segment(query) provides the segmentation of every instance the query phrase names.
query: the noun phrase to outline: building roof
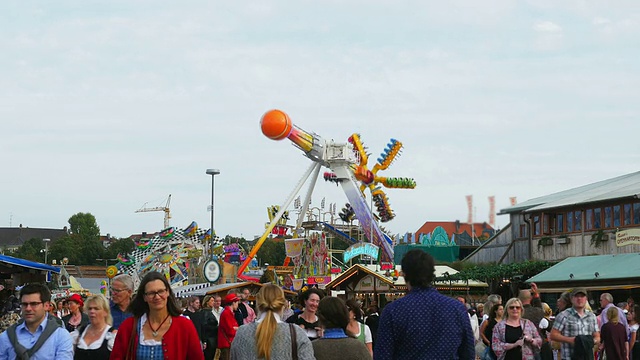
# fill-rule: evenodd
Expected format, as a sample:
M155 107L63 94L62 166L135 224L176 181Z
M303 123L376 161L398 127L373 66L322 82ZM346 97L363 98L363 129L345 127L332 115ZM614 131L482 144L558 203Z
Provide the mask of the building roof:
M340 274L324 287L327 289L336 290L337 287L352 277L361 278L367 275L371 275L396 288L400 288L407 287L403 276L399 276L394 279L392 275L392 271L380 270L378 265L374 265L354 264L351 268ZM442 265L435 265L434 284L435 288L442 287L466 288L473 287L489 287L486 283L474 280L464 281L448 281L446 276L458 273L458 271L448 266ZM395 268L400 274L401 269L401 265L396 265Z
M477 238L486 233L487 237L493 236L494 230L488 223L473 223L473 232L471 224L466 223L462 223L459 221L427 221L416 231L417 239L423 234L432 233L435 228L439 226L443 228L449 236L456 234L456 243L459 245L473 245L469 244L458 243L460 240L460 236L458 236L466 233L469 237L474 233Z
M610 200L628 198L640 198L640 171L633 173L624 175L552 194L528 200L524 202L501 210L499 214L507 214L517 212L529 212L569 206L587 203L592 203Z
M62 229L32 228L19 226L21 227L6 227L0 228L0 246L7 247L7 246L11 247L20 246L29 239L35 238L42 239L49 238L53 242L65 235L67 235L67 231L66 227Z
M633 278L640 278L640 253L630 253L626 254L606 255L591 256L570 257L527 280L539 284L555 282L569 284L576 282L586 281L590 282L601 281L610 283L613 280L619 280Z

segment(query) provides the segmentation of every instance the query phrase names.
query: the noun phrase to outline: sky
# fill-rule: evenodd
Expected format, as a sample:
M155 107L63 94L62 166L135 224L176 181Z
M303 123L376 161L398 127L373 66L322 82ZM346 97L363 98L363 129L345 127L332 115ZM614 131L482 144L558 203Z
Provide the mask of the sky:
M396 218L383 226L393 233L415 232L426 221L467 221L466 195L474 195L474 221L489 221L489 196L495 196L497 210L509 207L509 197L517 197L518 202L640 170L640 61L640 3L636 1L459 1L124 1L4 1L0 3L0 160L3 166L0 178L0 227L62 228L73 214L87 211L95 216L102 233L118 237L163 230L163 212L134 213L142 207L164 206L170 193L171 225L182 229L194 221L206 228L210 227L211 177L205 173L208 168L221 169L214 183L216 234L251 238L264 232L268 206L283 204L311 162L287 140L276 142L261 135L260 116L274 107L287 112L297 127L341 143L357 132L372 154L370 168L391 137L404 142L403 153L382 176L414 177L418 187L412 190L389 189L387 194ZM319 179L312 194L312 208L336 202L339 211L347 200L340 187ZM508 216L497 216L498 229L508 224Z

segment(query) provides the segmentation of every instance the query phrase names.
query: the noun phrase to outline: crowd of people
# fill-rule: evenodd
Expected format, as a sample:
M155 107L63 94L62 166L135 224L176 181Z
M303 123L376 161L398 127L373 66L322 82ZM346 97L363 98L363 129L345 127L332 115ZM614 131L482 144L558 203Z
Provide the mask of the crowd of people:
M640 308L630 299L616 306L610 293L600 294L600 312L590 310L587 289L577 288L558 297L555 317L547 303L542 303L535 283L504 303L499 295L491 294L483 305L472 309L464 297L454 298L441 294L433 287L435 264L431 256L419 249L405 253L401 265L408 291L405 296L386 305L382 311L374 304L364 310L360 302L327 295L320 289L311 288L299 295L300 309L292 309L281 287L265 283L253 297L249 289L232 290L223 296L217 294L178 300L165 276L156 272L147 273L136 289L130 275L119 275L112 280L110 301L104 295L94 295L85 299L76 294L54 303L47 287L42 284L27 284L20 291L17 304L21 312L21 320L0 334L0 360L27 359L89 359L93 360L166 359L222 360L235 359L300 360L464 359L499 360L506 359L576 359L639 360L640 356L637 333Z

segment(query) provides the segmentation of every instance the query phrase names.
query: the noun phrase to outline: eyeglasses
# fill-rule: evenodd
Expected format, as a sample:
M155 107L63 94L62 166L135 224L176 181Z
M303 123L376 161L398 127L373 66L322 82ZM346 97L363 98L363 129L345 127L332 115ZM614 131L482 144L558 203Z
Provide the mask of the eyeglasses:
M123 289L111 288L111 292L116 294L129 290L127 289Z
M508 308L511 310L517 309L518 310L522 308L519 306L509 306Z
M168 292L166 289L162 289L154 292L145 292L144 295L148 298L155 298L156 295L160 297L160 298L164 298L168 293Z
M20 303L21 308L25 308L25 309L29 307L29 306L33 308L37 307L39 305L44 303L42 302L24 302Z

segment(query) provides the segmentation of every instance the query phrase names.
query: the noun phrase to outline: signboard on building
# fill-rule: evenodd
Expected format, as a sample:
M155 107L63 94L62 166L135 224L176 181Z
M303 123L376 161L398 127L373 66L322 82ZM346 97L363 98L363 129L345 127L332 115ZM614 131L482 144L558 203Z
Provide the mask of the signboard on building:
M379 251L379 247L373 244L369 243L358 243L351 246L344 251L343 258L345 263L346 263L353 258L359 255L365 255L369 256L374 259L378 258Z
M616 232L616 244L618 247L636 244L640 244L640 229L623 229L625 230L620 230Z
M322 287L330 282L331 282L331 276L319 276L315 277L308 277L307 280L307 284L312 285L318 285Z
M377 278L372 275L367 275L360 280L354 289L357 292L362 292L385 291L389 291L390 288L388 283L384 282ZM375 280L375 286L373 285Z

